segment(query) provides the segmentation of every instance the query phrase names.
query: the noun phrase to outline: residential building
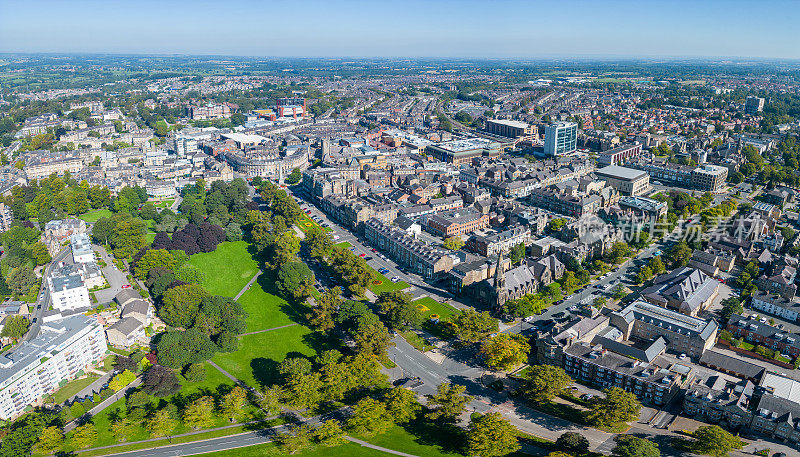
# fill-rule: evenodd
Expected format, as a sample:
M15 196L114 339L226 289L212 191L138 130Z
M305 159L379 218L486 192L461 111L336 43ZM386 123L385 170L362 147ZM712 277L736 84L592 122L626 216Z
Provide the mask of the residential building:
M74 263L93 263L95 259L94 254L89 236L85 233L71 234L70 240L71 250Z
M783 355L792 359L800 355L800 335L779 328L768 324L766 318L757 319L749 315L745 316L734 314L729 319L726 329L736 338L740 338L754 345L759 345L779 352Z
M55 309L61 311L69 311L83 309L88 309L91 305L91 301L88 294L88 290L80 276L76 274L72 274L67 276L57 276L48 278L49 292Z
M10 228L13 221L13 213L10 206L3 204L5 203L0 203L0 232L5 232Z
M428 279L436 278L453 269L454 261L447 252L422 243L411 237L405 230L390 225L373 217L364 224L364 233L365 237L371 245L386 252L397 262L408 267L412 271Z
M517 245L522 244L526 246L530 245L533 240L532 234L529 227L515 226L499 232L488 234L479 232L470 236L466 243L465 247L469 250L484 257L493 257L501 253L507 254L511 248Z
M692 188L704 191L709 191L714 192L719 190L725 185L728 174L728 169L725 167L707 164L701 167L695 168L692 172L691 182Z
M771 315L777 316L792 321L796 321L800 320L800 303L792 299L787 299L779 295L775 295L765 291L756 290L751 297L751 306L755 309Z
M606 151L599 154L597 158L598 165L605 167L605 166L616 165L622 165L629 160L638 158L642 153L642 145L639 143L632 143L619 146L615 148Z
M434 234L445 238L453 236L459 236L486 228L489 224L489 216L481 213L475 209L471 208L463 208L432 214L427 219L426 229Z
M576 123L570 122L559 122L547 126L545 129L545 135L544 154L547 156L558 156L574 152L577 147L577 133L578 127Z
M41 334L29 341L24 341L15 348L0 356L0 419L9 420L18 416L44 397L53 393L66 381L73 379L90 365L99 361L106 354L107 346L102 327L95 318L79 315L51 323L43 323Z

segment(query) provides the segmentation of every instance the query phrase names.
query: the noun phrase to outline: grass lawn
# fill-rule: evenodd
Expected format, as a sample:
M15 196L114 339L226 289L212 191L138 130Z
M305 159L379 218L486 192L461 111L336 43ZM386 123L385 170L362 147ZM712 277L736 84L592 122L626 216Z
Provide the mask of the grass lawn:
M347 241L339 243L334 244L334 246L345 248L348 248L352 246L353 245L349 242L345 242Z
M248 245L244 240L235 242L224 242L218 245L215 251L208 253L200 253L191 256L189 263L197 267L204 272L206 277L202 285L212 294L233 297L242 289L258 270L258 265L248 250Z
M368 443L409 454L428 457L454 457L463 455L453 450L445 449L438 445L429 443L436 440L435 436L418 435L398 426L394 426L387 433L372 437L359 437ZM308 449L293 455L301 457L337 457L341 456L356 457L380 457L389 455L382 451L366 448L354 443L350 443L329 449L321 446ZM271 443L205 454L209 457L262 457L283 456L287 455L286 451ZM453 440L453 446L457 445L458 440Z
M379 273L373 269L374 275L381 284L374 284L374 282L367 288L377 295L379 295L384 292L388 292L406 289L410 286L404 281L399 281L396 283L391 282L391 280L385 276Z
M422 311L426 318L430 318L434 314L438 315L441 320L445 320L457 312L457 310L448 304L438 302L430 297L424 297L412 302L420 311Z
M53 396L55 404L60 404L73 396L99 378L99 376L92 375L85 378L74 380L66 384L57 391Z
M206 371L206 380L196 383L187 382L180 374L178 377L182 386L181 390L176 394L163 400L152 399L152 405L159 408L158 400L163 406L168 401L175 403L181 403L202 395L217 395L220 390L225 391L233 386L233 382L218 370L208 364L204 364ZM111 431L110 426L114 418L123 417L126 413L125 399L122 398L94 416L92 420L96 427L98 434L98 439L94 446L103 446L117 443L117 440ZM144 428L140 428L131 442L150 438L149 434ZM254 420L255 407L249 406L244 421ZM230 423L226 418L216 417L215 427L224 426ZM65 440L64 451L70 451L75 449L69 440L71 434L67 434L67 440ZM177 434L184 433L190 430L181 423L174 433ZM195 437L186 441L202 438ZM107 450L104 454L111 452Z
M148 245L153 243L156 233L152 232L149 232L145 234L145 238Z
M78 217L88 223L93 223L103 217L111 217L113 213L109 209L105 208L102 208L90 211Z
M262 385L270 385L276 381L278 364L287 357L304 356L314 356L317 352L331 347L321 334L313 332L306 327L299 325L262 333L243 336L240 341L239 350L232 353L217 353L212 360L223 369L245 382L252 387L258 387Z
M254 285L237 300L248 314L247 325L247 332L258 331L285 325L298 321L300 317L299 312L302 310L296 310L284 299L275 293L274 284L269 278L269 273L263 273Z

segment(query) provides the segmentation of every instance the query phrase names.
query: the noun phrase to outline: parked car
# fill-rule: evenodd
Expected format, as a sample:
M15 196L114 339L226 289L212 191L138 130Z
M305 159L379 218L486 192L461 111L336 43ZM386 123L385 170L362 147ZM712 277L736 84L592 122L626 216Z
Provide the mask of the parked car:
M580 398L584 400L590 400L595 396L592 394L585 394L580 397Z
M122 289L128 289L132 287L130 284L126 284L121 286Z
M395 283L399 281L401 279L397 276L395 276L391 278L391 281Z
M535 317L533 316L528 316L522 319L525 323L532 321Z

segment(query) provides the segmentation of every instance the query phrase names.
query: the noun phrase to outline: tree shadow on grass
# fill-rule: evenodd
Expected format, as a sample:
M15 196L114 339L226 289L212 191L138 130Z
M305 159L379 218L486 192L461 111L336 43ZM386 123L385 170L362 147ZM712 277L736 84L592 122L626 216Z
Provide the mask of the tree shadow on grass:
M292 303L281 294L278 291L275 285L276 279L274 272L268 270L259 276L256 282L259 287L265 292L281 299L278 306L280 311L284 313L293 322L301 324L305 324L306 320L305 316L310 310L305 303L299 304Z
M301 336L301 342L319 354L324 351L333 349L342 350L343 345L342 340L334 335L330 334L327 335L319 332L310 332Z
M408 432L414 436L414 441L421 445L438 447L442 452L451 453L462 453L465 448L465 435L463 430L453 424L432 423L423 416L421 414L418 418L402 426Z
M251 360L250 364L253 376L260 389L275 384L279 379L278 366L278 362L274 360L259 357Z

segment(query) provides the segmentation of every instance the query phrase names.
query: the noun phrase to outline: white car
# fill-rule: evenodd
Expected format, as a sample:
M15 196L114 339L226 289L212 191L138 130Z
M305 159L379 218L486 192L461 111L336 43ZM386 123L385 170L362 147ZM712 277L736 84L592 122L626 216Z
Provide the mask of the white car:
M391 281L395 283L399 281L401 279L397 276L395 276L391 278Z
M528 322L532 321L534 318L534 316L529 316L522 319L522 321L527 323Z
M569 311L573 311L573 312L578 310L577 306L575 305L573 305L569 307Z
M334 234L333 239L336 240L340 239L340 236L339 235L335 235Z

